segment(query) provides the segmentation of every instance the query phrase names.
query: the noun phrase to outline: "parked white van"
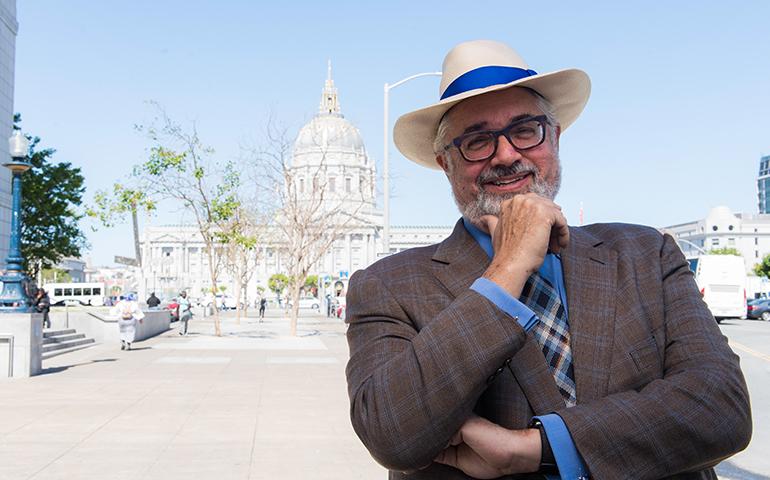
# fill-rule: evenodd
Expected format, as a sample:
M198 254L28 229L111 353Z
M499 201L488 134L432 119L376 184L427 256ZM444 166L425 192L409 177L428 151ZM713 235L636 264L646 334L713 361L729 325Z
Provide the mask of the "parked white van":
M735 255L702 255L693 259L689 259L691 269L694 273L696 281L705 302L718 322L725 318L745 318L746 312L746 289L747 277L743 258Z

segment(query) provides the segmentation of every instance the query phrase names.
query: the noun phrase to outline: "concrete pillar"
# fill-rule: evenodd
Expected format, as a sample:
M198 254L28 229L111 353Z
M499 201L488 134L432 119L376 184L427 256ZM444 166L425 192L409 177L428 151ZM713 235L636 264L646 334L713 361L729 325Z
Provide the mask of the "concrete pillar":
M42 368L42 315L26 313L0 313L0 377L29 377L39 374Z

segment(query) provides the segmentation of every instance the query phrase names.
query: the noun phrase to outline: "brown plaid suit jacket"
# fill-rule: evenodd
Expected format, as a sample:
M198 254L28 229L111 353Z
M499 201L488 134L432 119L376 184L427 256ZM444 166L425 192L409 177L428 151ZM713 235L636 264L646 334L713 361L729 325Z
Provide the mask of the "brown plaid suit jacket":
M739 363L700 296L687 263L672 238L647 227L606 223L571 229L570 247L562 254L578 405L567 410L536 342L516 321L469 287L484 272L490 260L459 221L450 237L440 244L395 254L352 276L348 293L348 339L351 357L346 369L353 427L374 458L390 470L390 478L439 479L469 478L458 470L431 462L473 411L507 428L525 428L535 414L557 413L562 417L594 479L716 478L711 466L747 446L752 431L748 395Z

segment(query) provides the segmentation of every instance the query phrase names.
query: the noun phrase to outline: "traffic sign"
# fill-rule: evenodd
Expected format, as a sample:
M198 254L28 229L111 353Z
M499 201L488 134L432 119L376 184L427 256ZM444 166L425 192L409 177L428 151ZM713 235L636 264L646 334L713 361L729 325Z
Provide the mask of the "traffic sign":
M135 266L133 267L139 266L138 262L136 259L127 257L119 256L115 256L114 258L114 262L120 264L131 266Z

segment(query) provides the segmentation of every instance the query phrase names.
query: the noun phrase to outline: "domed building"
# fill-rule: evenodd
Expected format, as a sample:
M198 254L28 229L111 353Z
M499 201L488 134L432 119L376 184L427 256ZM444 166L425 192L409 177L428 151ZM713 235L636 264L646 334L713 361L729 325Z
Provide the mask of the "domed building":
M382 214L375 212L375 198L376 173L374 163L369 157L359 130L345 118L341 111L337 92L331 74L331 64L329 64L327 77L321 98L318 114L301 128L294 143L290 170L300 194L309 197L320 192L329 197L329 204L337 207L336 203L349 200L347 207L370 217Z
M318 201L319 209L332 215L342 213L346 219L346 226L340 230L342 238L336 241L318 265L320 276L345 279L353 271L367 266L375 261L380 250L382 229L382 213L376 209L376 172L374 162L369 158L360 131L345 118L341 111L337 90L332 79L332 70L329 62L327 77L322 93L318 112L299 132L294 143L289 172L299 197L308 203L308 208L313 208Z
M365 268L385 255L383 237L383 214L376 206L377 182L375 162L368 154L360 130L343 116L330 65L323 88L318 113L299 130L292 149L288 176L296 195L307 203L306 208L318 209L323 212L336 212L351 219L311 273L346 290L349 277L357 270ZM141 290L169 297L185 288L194 299L209 287L208 267L204 245L196 226L168 226L148 226L143 231L142 256L146 265ZM288 243L281 243L279 234L276 241L259 246L257 266L246 289L247 299L254 300L260 287L266 290L270 276L277 273L287 273ZM418 226L390 226L390 253L440 242L452 233L452 227ZM226 292L233 292L236 286L224 271L218 283L226 287Z

